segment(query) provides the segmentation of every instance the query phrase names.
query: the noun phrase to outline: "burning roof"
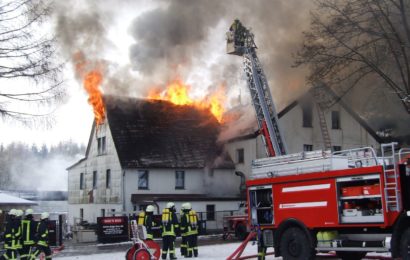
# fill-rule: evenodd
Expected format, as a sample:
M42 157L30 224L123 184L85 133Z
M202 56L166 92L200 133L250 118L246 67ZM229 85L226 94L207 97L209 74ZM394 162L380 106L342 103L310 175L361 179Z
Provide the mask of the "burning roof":
M220 125L215 117L206 109L202 110L193 106L186 105L182 106L159 100L146 100L131 98L111 96L104 96L108 122L122 168L201 168L212 165L216 158L221 155L222 149L216 142L220 129Z

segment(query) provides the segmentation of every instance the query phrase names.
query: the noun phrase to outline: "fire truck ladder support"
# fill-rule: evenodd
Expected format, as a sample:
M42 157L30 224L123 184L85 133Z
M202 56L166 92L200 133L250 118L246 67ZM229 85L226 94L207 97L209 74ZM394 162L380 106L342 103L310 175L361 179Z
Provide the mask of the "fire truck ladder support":
M385 183L384 194L385 192L386 208L387 212L392 211L401 211L400 204L400 192L398 188L398 169L395 156L395 146L398 144L395 142L387 144L382 144L381 147L382 157L383 163L382 163L384 175ZM391 152L391 155L386 155L387 152Z

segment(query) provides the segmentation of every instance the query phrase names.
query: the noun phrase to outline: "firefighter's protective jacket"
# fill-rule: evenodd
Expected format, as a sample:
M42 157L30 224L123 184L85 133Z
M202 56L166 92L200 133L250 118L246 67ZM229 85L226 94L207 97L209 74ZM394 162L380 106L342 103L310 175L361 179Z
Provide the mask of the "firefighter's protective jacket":
M35 238L37 226L38 225L37 222L30 218L27 218L23 220L22 219L21 224L22 232L21 241L23 245L34 245L35 243Z
M184 210L184 213L181 218L181 234L184 236L194 235L198 234L198 218L196 212L193 210Z
M15 250L21 248L21 242L20 244L21 236L21 229L20 220L16 219L10 219L6 226L6 228L4 236L4 249L8 249Z
M162 236L176 236L176 235L179 231L179 226L178 219L174 210L166 208L165 208L162 213Z
M155 224L153 221L153 216L152 212L147 212L144 218L144 223L142 224L146 227L147 235L147 239L153 239L153 229L152 229Z
M48 230L47 221L45 220L41 220L38 225L37 227L37 231L36 240L37 244L43 246L47 247L49 242L48 239L48 235L49 231Z

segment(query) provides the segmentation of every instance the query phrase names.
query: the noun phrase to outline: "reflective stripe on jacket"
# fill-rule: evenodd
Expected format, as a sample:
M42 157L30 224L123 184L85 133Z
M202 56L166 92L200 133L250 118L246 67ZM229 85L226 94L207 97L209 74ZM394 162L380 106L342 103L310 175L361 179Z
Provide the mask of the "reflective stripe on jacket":
M48 246L48 232L47 222L43 220L38 224L37 231L37 244L40 245L44 246Z

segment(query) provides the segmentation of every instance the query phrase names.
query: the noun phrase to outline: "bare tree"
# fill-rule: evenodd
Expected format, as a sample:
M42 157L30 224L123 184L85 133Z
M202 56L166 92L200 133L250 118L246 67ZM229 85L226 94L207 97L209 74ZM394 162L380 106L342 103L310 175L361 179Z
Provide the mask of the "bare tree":
M410 28L409 24L410 0L316 0L317 10L311 13L311 30L304 33L305 39L303 46L296 56L296 66L307 65L311 68L308 79L311 83L322 82L336 90L340 97L357 85L366 82L382 81L397 97L408 113L410 113Z
M51 110L48 105L52 105L59 101L64 97L65 93L62 83L61 75L62 63L57 60L56 53L55 40L53 36L50 36L51 26L47 21L51 12L51 3L46 0L2 0L0 3L0 114L5 118L12 118L20 121L27 122L31 121L40 117L47 118L50 112L45 112L39 108L49 108L46 110Z

